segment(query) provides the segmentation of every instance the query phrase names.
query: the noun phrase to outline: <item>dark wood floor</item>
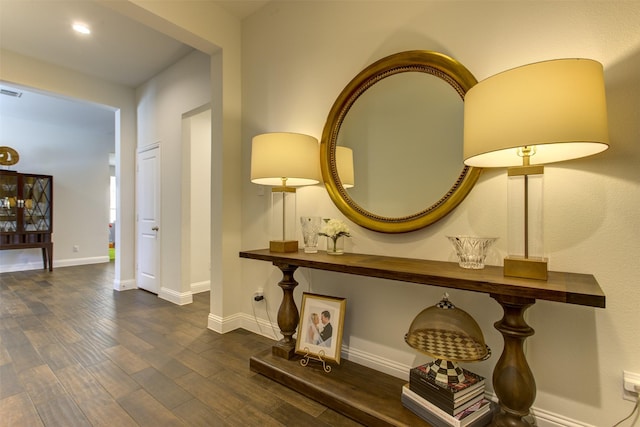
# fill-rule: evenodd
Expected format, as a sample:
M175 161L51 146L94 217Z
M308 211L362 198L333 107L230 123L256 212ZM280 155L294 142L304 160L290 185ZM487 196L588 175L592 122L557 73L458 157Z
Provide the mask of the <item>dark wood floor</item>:
M209 292L195 295L193 304L179 307L142 290L113 291L113 263L84 266L0 274L0 426L7 426L201 426L354 426L358 424L315 402L249 370L249 356L272 346L273 341L243 330L220 335L206 328L209 311Z

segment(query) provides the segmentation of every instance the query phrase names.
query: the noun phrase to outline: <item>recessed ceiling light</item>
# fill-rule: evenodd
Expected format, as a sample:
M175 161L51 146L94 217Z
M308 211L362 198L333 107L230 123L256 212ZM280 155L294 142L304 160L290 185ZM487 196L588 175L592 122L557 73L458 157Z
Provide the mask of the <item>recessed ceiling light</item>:
M72 27L76 32L83 34L90 34L91 32L90 28L85 24L79 23L74 23Z

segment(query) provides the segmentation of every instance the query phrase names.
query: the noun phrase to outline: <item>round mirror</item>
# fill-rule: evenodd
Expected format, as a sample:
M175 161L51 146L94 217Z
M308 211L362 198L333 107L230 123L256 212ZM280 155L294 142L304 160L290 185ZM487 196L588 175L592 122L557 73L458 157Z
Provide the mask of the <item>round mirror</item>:
M420 229L444 217L464 199L478 179L481 169L464 166L462 159L463 133L463 101L465 93L477 82L472 74L462 65L448 56L431 51L409 51L392 55L375 62L360 73L346 86L333 105L324 128L321 143L321 165L324 182L330 196L338 208L351 220L366 228L387 233L400 233ZM353 175L348 185L344 185L339 173L344 167L336 155L337 147L349 147L353 158Z

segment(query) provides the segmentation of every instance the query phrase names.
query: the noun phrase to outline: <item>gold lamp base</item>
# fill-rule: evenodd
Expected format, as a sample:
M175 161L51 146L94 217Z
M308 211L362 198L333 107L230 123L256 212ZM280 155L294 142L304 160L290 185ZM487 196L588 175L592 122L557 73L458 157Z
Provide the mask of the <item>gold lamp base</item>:
M546 258L531 257L527 258L514 256L509 256L504 259L504 276L525 278L541 280L547 280L548 274L547 263L548 259Z
M298 252L298 240L272 240L269 244L269 248L270 252L287 253L294 252Z

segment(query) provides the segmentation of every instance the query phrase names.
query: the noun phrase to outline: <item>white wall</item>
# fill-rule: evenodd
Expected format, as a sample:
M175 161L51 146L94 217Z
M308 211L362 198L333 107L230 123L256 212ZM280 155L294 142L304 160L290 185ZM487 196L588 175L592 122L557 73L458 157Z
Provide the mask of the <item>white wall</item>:
M159 296L177 303L191 302L190 270L182 267L187 264L182 259L182 233L189 233L188 225L191 218L183 217L183 204L190 204L190 200L185 198L182 193L183 166L182 122L184 114L209 102L211 98L210 69L210 56L195 50L144 84L137 88L138 146L141 147L158 142L162 149L161 208L161 236L160 285ZM184 179L190 180L186 174Z
M243 222L242 249L266 248L268 201L249 180L250 138L262 132L285 131L306 133L320 138L329 108L346 83L367 65L389 54L412 49L434 50L450 55L466 66L480 80L509 68L541 60L566 57L588 57L604 63L612 148L599 156L548 166L545 175L545 238L550 270L593 274L608 297L606 310L539 301L528 311L528 321L537 333L527 341L526 353L537 382L536 414L548 424L611 425L631 412L632 402L622 401L622 369L640 372L640 342L637 338L640 320L637 308L640 303L640 229L638 221L640 197L640 2L378 2L273 2L243 22ZM409 348L402 339L415 314L438 301L444 289L389 281L298 269L296 299L299 305L302 290L348 298L344 340L348 358L403 377L407 368L429 360ZM453 260L454 255L444 235L451 233L500 236L489 263L500 264L506 252L506 174L504 170L485 171L469 197L454 212L431 227L405 235L376 234L353 224L347 250L437 260ZM450 291L453 302L476 317L495 356L486 361L471 365L470 369L489 377L502 349L502 338L492 326L502 315L499 305L487 295ZM251 292L264 285L273 320L283 292L276 285L282 275L269 263L242 260L243 311L251 314ZM342 217L321 186L301 188L298 193L298 214ZM260 320L268 322L264 311Z
M9 145L20 153L20 162L12 169L25 173L53 175L53 214L54 268L72 265L101 262L108 262L108 201L109 173L108 154L114 149L114 136L85 127L80 123L75 126L6 116L1 119L0 145ZM0 271L17 271L43 268L41 249L25 249L0 252ZM79 252L73 252L73 245L79 246Z

